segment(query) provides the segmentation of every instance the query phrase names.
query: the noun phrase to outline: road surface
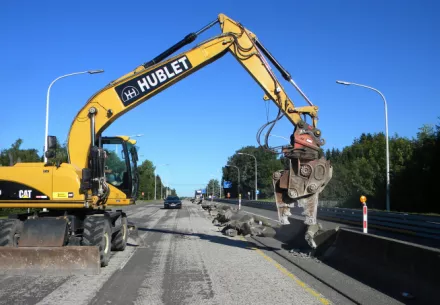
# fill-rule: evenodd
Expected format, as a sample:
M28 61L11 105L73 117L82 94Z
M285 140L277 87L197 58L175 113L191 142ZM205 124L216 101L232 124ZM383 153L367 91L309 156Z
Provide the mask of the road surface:
M65 305L98 304L266 304L400 304L394 300L372 289L361 285L356 285L354 280L346 279L346 283L353 283L353 288L345 284L353 294L338 290L315 278L276 254L273 250L276 244L267 247L254 240L247 240L242 237L229 238L222 235L200 207L185 200L182 210L163 209L161 204L143 203L125 208L130 221L138 226L139 237L137 245L130 244L124 252L113 252L109 266L102 269L100 275L94 276L22 276L4 275L0 276L0 304L61 304Z

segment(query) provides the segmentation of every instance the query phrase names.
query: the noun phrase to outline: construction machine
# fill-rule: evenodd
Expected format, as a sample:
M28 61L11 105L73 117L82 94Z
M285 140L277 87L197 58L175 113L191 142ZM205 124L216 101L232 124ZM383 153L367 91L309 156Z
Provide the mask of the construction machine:
M52 165L41 163L17 163L13 166L0 168L0 206L16 208L43 208L43 211L13 215L9 215L9 219L0 220L0 259L3 263L2 271L11 269L25 273L33 270L40 271L57 272L64 270L74 273L86 269L88 273L96 273L99 267L108 265L111 250L121 251L125 249L128 235L128 224L126 214L120 210L114 211L106 210L105 206L130 204L135 202L139 181L137 166L138 159L136 141L126 136L117 136L113 137L100 137L98 145L106 157L106 163L102 166L105 180L101 181L108 193L104 203L93 207L93 202L85 201L83 190L72 185L72 180L78 179L71 164L63 163ZM48 140L48 150L45 155L50 160L55 157L57 138L50 136Z
M304 206L308 229L306 236L312 246L314 237L319 233L316 217L318 195L330 179L332 171L329 162L319 156L320 147L325 143L317 126L318 107L313 104L295 83L290 75L263 45L251 31L223 14L219 14L218 18L198 31L190 34L151 60L137 67L132 71L113 81L93 95L77 114L72 122L68 138L68 162L54 165L39 163L17 164L11 167L0 167L0 208L49 208L48 212L16 215L3 222L0 230L1 242L0 257L1 267L8 267L11 261L19 265L19 258L29 263L38 256L38 263L44 264L44 258L50 257L56 266L68 256L77 261L90 256L98 257L101 266L107 265L111 249L122 250L126 246L127 219L122 211L114 212L106 209L111 204L125 205L131 203L136 192L136 176L129 165L138 158L125 137L105 138L102 134L116 119L167 88L230 52L264 91L264 100L271 100L279 109L278 117L264 125L270 127L264 147L268 149L267 138L274 124L284 115L294 127L290 146L282 148L287 161L285 170L274 173L273 178L280 220L286 224L290 207L295 204ZM275 67L285 80L292 84L309 105L297 107L278 80L268 61ZM171 57L177 51L216 24L220 25L221 33L202 42L191 49ZM125 162L126 171L121 174L116 165L109 165L118 153ZM55 139L49 136L47 156L50 160L54 147ZM107 148L120 143L123 147L113 154ZM82 265L78 263L79 268L88 267L87 259Z
M196 204L202 204L204 199L203 195L202 190L196 190L194 196L194 197L191 201Z

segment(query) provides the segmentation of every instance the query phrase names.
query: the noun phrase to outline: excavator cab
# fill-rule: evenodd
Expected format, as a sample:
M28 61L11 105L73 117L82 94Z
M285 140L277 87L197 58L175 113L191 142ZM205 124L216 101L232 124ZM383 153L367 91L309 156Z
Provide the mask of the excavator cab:
M117 205L126 204L127 199L123 198L129 198L130 203L135 201L139 184L139 174L137 168L138 155L137 152L136 141L126 136L116 136L114 137L101 137L99 146L103 148L106 153L105 170L105 177L106 183L110 186L111 190L110 195L107 201L107 205Z

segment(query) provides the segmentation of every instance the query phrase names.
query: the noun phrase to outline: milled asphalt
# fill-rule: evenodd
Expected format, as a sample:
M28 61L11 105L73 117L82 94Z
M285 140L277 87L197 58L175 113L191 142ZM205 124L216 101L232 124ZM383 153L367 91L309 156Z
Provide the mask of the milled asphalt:
M291 263L275 255L272 249L258 243L254 244L240 237L231 238L223 236L200 207L185 201L181 210L162 210L162 204L143 203L125 208L130 220L138 226L139 238L127 247L126 251L113 253L109 266L103 268L98 276L0 276L0 304L186 304L356 304L348 298L315 279L295 269ZM387 304L395 304L392 299L388 300Z

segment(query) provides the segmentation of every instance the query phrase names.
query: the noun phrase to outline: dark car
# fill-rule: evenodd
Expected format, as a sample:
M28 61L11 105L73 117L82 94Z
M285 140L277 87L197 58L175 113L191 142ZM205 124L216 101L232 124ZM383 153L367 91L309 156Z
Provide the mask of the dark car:
M182 203L178 196L169 196L165 199L164 203L164 207L165 209L170 208L177 208L181 209L182 207Z

